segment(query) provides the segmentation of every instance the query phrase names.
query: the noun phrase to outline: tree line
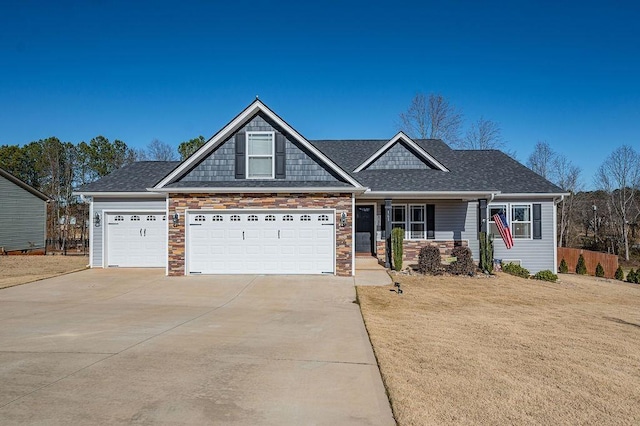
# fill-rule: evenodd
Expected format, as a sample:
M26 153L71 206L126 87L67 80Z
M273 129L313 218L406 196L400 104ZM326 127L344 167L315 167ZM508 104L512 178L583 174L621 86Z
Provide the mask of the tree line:
M163 142L154 139L144 148L133 149L119 139L112 141L103 136L97 136L88 142L83 141L76 144L62 141L55 136L21 145L0 145L0 167L51 198L48 204L47 221L47 238L54 249L67 250L69 240L84 247L87 238L88 206L72 194L74 189L82 185L93 182L128 164L138 161L150 160L157 161L173 161L186 158L206 142L202 136L180 143L177 150Z

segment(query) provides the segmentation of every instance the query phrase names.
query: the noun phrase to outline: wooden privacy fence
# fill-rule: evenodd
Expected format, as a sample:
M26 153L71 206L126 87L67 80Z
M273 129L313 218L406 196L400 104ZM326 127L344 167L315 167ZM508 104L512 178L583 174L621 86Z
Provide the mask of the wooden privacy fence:
M558 247L557 250L558 266L564 257L570 273L575 273L575 271L579 256L582 254L585 260L588 275L595 276L595 270L598 263L600 263L604 269L605 277L610 278L614 278L615 271L618 267L618 256L615 255L597 252L581 249Z

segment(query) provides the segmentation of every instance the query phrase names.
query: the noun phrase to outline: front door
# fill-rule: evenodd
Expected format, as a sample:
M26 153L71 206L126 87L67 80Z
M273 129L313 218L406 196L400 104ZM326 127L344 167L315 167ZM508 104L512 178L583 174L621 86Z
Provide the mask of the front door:
M374 246L375 240L374 235L374 206L356 206L356 253L366 253L370 255L374 253Z

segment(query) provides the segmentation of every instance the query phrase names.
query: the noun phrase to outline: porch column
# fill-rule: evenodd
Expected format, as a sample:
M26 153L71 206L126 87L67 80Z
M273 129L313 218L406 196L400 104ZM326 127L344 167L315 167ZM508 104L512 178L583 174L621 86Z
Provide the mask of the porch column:
M487 199L480 199L478 200L479 204L479 216L478 214L479 222L479 232L487 232Z
M385 199L385 253L385 267L390 269L391 265L391 230L392 212L391 199Z

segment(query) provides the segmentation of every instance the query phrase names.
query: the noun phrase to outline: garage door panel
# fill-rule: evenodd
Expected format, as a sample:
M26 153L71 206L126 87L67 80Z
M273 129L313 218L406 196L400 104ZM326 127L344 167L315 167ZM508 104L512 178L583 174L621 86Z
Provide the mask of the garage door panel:
M187 219L191 224L196 216L200 218L199 227L189 227L187 238L187 271L194 273L276 273L307 274L332 273L334 269L335 231L333 224L334 212L312 211L281 210L275 211L188 212ZM201 250L203 246L209 247L207 251Z
M140 212L124 212L120 213L106 213L106 266L131 267L164 267L166 262L166 216L162 213Z

